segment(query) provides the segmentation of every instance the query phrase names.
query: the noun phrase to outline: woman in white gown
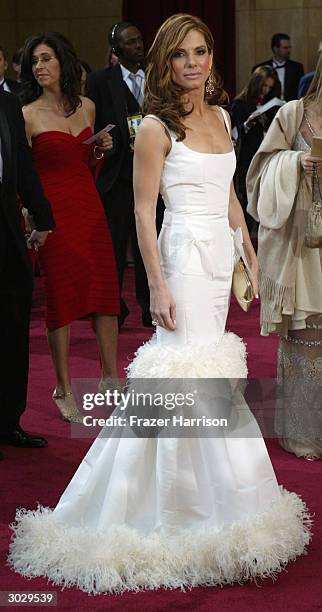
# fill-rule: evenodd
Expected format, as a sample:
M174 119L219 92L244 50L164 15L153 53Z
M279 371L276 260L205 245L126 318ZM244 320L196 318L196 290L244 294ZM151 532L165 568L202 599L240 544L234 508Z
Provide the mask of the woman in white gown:
M310 538L310 519L301 498L279 487L257 424L244 404L238 416L233 437L222 430L222 437L152 438L107 437L103 428L54 510L40 507L34 511L18 510L8 560L15 570L28 577L45 575L56 584L75 585L88 592L117 592L150 588L223 584L272 575L304 552ZM197 17L178 15L169 18L161 27L150 50L146 86L146 106L150 116L144 119L136 139L134 173L138 237L150 284L152 314L157 326L155 337L139 349L128 370L129 378L245 378L247 374L245 346L236 335L224 331L229 304L234 256L234 239L242 233L246 256L250 265L255 293L257 289L257 263L240 206L232 185L235 162L226 113L217 105L224 95L212 66L213 39L209 30ZM165 220L157 248L154 218L159 186L166 205Z

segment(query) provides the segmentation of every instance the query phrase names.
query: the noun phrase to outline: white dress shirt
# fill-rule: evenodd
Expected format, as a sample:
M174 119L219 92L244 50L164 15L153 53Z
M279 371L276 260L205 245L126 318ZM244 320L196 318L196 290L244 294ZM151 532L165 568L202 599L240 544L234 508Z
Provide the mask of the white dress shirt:
M3 84L3 87L4 91L5 91L10 93L11 91L7 83L4 78L0 81L0 88Z
M281 98L284 99L284 95L285 77L285 65L286 61L284 60L280 62L278 61L274 58L272 62L273 67L276 71L281 84Z
M133 83L129 76L132 73L120 63L120 67L122 72L123 81L124 80L133 95ZM141 68L135 73L137 80L138 83L140 78L141 81L140 86L142 96L144 96L144 91L145 77L144 72Z

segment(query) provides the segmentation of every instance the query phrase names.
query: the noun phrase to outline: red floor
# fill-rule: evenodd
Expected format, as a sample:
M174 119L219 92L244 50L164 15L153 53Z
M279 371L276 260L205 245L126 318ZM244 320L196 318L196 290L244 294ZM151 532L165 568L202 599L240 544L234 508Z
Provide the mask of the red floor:
M43 505L54 506L90 444L90 440L70 439L69 425L61 420L50 396L54 381L52 369L45 338L43 316L43 294L39 281L35 296L31 332L31 360L28 408L21 423L26 429L43 433L49 440L49 448L37 450L2 447L7 460L0 462L1 486L0 524L1 541L0 590L31 591L57 591L58 610L146 610L155 612L160 610L247 611L256 608L266 611L314 612L322 609L321 575L322 571L322 534L321 505L322 461L312 463L297 459L280 448L275 440L268 440L269 451L280 483L301 495L314 515L314 536L307 555L292 563L273 582L269 580L255 584L236 585L222 588L197 588L187 592L159 590L155 592L133 593L116 596L101 595L93 597L73 589L60 590L51 586L45 579L35 579L28 581L13 573L5 564L6 555L10 534L8 525L13 519L17 505L32 508L39 502ZM258 334L258 306L253 307L247 315L236 305L232 305L227 328L235 331L245 339L248 347L250 376L263 378L275 376L275 359L277 343L276 338L261 338ZM73 377L99 377L99 371L95 342L88 322L83 321L73 324L71 354L71 371ZM137 346L149 336L149 331L141 327L139 313L135 303L132 288L132 276L130 271L127 276L127 300L131 313L120 335L120 372L132 356Z

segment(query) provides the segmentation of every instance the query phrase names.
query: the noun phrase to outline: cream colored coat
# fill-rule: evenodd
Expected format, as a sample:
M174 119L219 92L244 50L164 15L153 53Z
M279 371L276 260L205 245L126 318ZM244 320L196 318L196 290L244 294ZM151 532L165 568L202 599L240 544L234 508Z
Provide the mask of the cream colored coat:
M292 315L295 309L295 288L297 265L303 245L308 210L311 205L312 193L310 179L305 176L300 164L302 152L291 150L303 118L304 109L302 100L294 100L281 107L274 119L261 145L253 159L247 175L248 211L260 224L258 238L258 256L260 268L261 323L261 334L266 335L274 330L287 336L288 324L288 317L282 317L282 313Z

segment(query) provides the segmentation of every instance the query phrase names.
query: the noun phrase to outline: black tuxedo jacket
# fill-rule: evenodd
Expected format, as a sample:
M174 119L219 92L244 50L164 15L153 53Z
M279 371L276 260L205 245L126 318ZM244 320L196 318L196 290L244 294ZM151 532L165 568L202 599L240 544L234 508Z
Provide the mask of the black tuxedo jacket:
M285 68L284 96L284 99L287 101L297 99L297 95L299 82L304 73L303 66L301 63L288 59L287 58ZM258 67L264 65L269 65L273 68L273 60L272 58L268 60L260 63L253 67L252 72Z
M17 277L17 265L19 270L19 284L16 288L18 293L31 288L32 282L30 262L21 225L17 196L18 193L23 204L34 218L36 230L51 230L54 226L50 204L44 195L40 181L33 165L31 150L26 139L23 115L18 101L14 94L0 91L0 127L1 155L3 163L2 182L0 186L0 292L7 290L2 281L5 267L6 272L5 277L10 277L10 267L12 266ZM16 256L12 257L13 252Z
M89 74L86 87L86 95L94 101L96 108L96 113L95 132L105 127L108 123L112 123L116 125L111 134L113 138L113 149L105 154L105 160L97 181L97 187L100 193L104 193L109 191L119 176L126 155L128 155L130 141L127 120L127 110L125 88L120 66L118 65Z
M22 83L21 83L17 81L5 78L5 82L8 86L10 90L10 92L16 95L19 95L23 88Z

